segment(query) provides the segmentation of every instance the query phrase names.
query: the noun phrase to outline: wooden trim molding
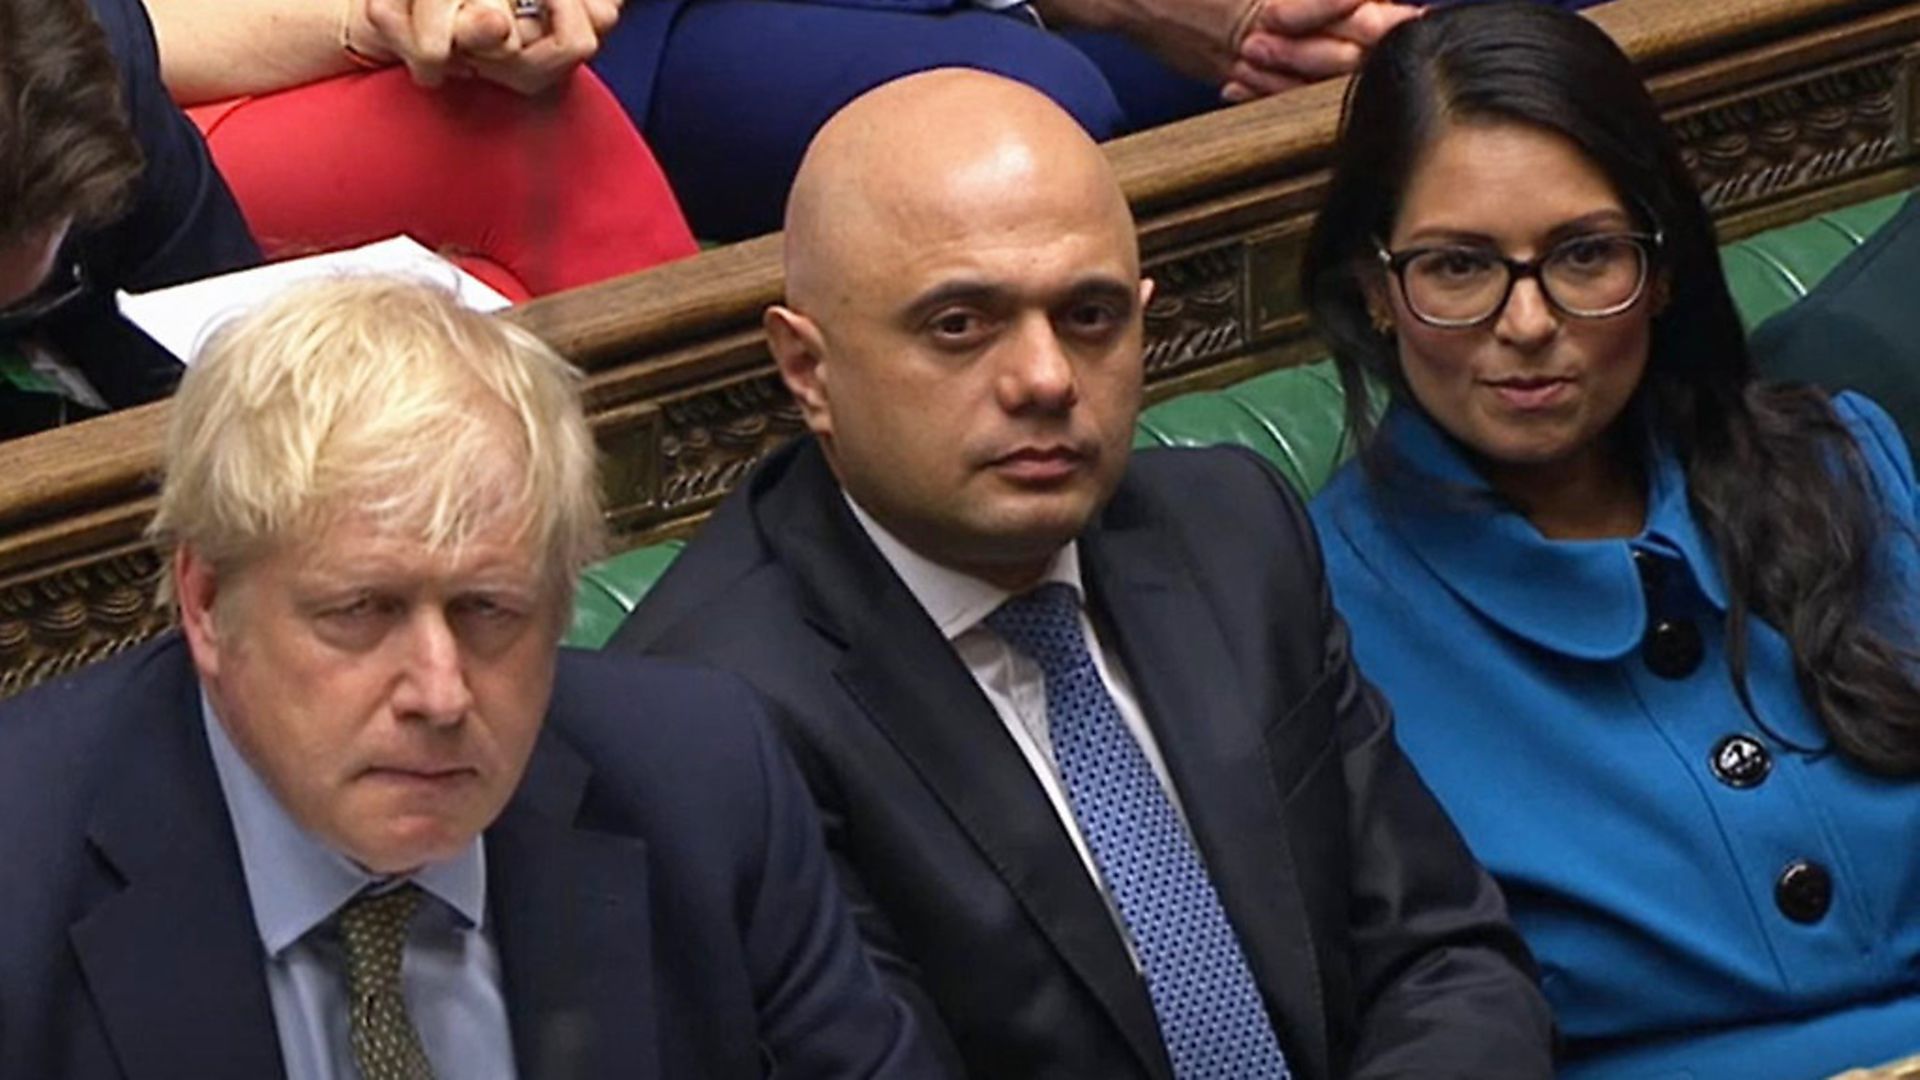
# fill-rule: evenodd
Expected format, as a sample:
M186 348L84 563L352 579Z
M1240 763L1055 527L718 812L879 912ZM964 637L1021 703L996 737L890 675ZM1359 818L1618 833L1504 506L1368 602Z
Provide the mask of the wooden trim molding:
M1920 184L1920 0L1614 0L1591 13L1636 58L1676 132L1727 239L1826 209ZM765 453L802 428L760 341L759 316L782 290L778 235L717 249L651 271L536 301L507 314L540 334L588 372L588 407L605 456L609 520L623 547L687 533ZM1316 351L1297 298L1297 266L1313 213L1322 201L1344 85L1332 82L1111 142L1107 150L1138 219L1144 264L1160 285L1147 314L1147 393L1154 399L1312 357ZM141 601L160 565L140 536L150 513L168 404L162 402L0 446L0 696L155 633L167 620Z

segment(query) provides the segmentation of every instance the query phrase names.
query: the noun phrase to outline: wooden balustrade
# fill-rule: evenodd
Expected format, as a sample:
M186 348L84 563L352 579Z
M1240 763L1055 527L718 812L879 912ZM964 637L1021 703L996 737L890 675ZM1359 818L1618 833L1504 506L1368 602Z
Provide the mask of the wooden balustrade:
M1728 240L1814 212L1920 184L1920 0L1617 0L1590 13L1635 56L1673 126ZM775 378L759 337L759 312L780 295L779 237L770 236L706 252L685 261L524 305L507 315L534 329L588 372L589 407L606 459L608 513L623 546L687 532L768 449L799 430L798 417ZM1311 216L1322 198L1344 82L1319 85L1118 140L1107 148L1137 216L1145 264L1160 285L1148 313L1147 379L1151 398L1225 382L1314 355L1296 293L1297 265ZM0 697L157 632L166 620L147 600L160 560L140 536L150 514L168 403L161 402L0 446Z

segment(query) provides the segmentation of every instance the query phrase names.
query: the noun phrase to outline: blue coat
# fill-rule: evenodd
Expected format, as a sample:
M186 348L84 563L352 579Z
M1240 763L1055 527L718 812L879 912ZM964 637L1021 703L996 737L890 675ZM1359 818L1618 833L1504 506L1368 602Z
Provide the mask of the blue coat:
M1746 716L1728 673L1722 628L1726 593L1710 544L1688 509L1684 471L1672 453L1652 454L1646 529L1632 540L1547 542L1518 514L1489 502L1384 496L1354 462L1337 475L1313 506L1337 603L1351 624L1359 663L1397 709L1400 740L1478 855L1505 888L1515 920L1535 951L1568 1048L1562 1076L1578 1080L1806 1080L1920 1050L1920 783L1877 780L1827 751L1824 733L1796 687L1785 639L1757 621L1751 630L1750 691L1763 726ZM1910 530L1915 524L1915 477L1903 440L1885 413L1859 395L1840 395L1835 406L1855 433L1891 519ZM1398 409L1381 431L1434 489L1488 490L1457 445L1412 410ZM1642 638L1661 620L1697 629L1705 660L1689 675L1661 678L1649 665ZM1909 614L1920 597L1920 557L1909 535L1887 541L1880 594Z

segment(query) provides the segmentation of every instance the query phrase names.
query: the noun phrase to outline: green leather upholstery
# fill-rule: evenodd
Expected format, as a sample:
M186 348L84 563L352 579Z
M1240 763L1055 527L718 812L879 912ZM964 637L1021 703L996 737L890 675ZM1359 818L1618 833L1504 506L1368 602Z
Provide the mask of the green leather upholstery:
M1192 446L1236 442L1250 447L1269 459L1304 495L1316 492L1343 460L1343 397L1330 360L1268 372L1221 389L1183 395L1146 409L1138 421L1134 446ZM1723 248L1723 261L1735 301L1749 330L1801 297L1892 216L1906 196L1902 194L1867 202L1754 236ZM629 551L590 568L581 583L569 644L596 648L603 644L684 545L675 541Z
M1804 296L1846 256L1892 217L1907 196L1903 193L1860 204L1757 235L1722 249L1723 263L1731 290L1748 331Z
M590 566L583 573L576 591L575 606L570 630L566 638L567 645L598 649L612 636L626 616L684 547L684 541L674 540L633 549Z

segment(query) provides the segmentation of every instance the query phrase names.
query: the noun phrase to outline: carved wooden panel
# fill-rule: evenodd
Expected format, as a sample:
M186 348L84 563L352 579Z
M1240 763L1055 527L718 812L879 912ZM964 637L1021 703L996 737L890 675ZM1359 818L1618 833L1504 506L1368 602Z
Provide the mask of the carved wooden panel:
M1708 206L1717 214L1841 182L1913 158L1920 135L1914 100L1920 52L1891 52L1798 75L1771 86L1722 98L1680 111L1670 119Z
M153 605L154 588L163 560L149 547L138 545L71 567L14 582L0 590L0 698L152 637L169 625L168 615Z
M1143 269L1155 282L1155 291L1145 312L1145 369L1148 380L1158 379L1235 355L1248 345L1246 310L1246 241L1236 238L1147 261Z

